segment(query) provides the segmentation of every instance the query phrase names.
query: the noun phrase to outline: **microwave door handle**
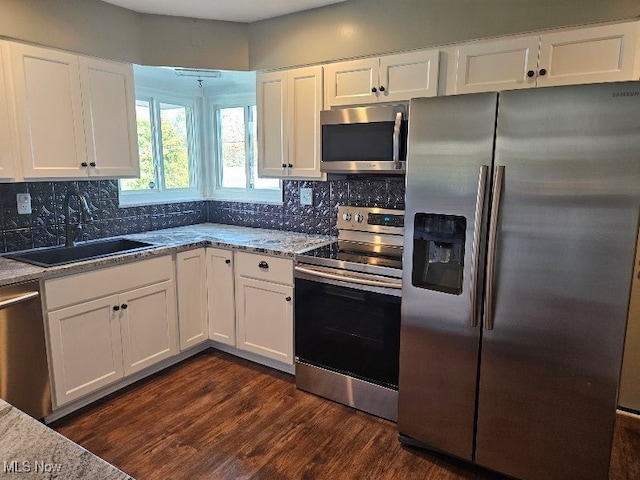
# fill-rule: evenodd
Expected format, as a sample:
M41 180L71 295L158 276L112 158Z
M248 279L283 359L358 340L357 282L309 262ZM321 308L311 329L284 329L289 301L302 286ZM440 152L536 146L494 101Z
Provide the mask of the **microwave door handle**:
M400 139L402 119L402 112L396 112L395 122L394 123L392 149L393 147L393 160L395 169L401 169L400 160Z

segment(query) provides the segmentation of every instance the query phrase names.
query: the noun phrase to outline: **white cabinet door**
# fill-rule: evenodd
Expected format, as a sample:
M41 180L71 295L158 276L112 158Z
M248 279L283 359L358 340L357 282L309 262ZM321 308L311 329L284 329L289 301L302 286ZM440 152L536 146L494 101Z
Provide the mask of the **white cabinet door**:
M325 78L325 110L337 106L377 103L379 91L379 58L374 58L329 64L324 66Z
M538 86L549 86L620 81L630 80L634 79L634 71L638 41L638 22L626 23L588 28L542 35L541 40L537 82ZM544 70L545 74L540 73Z
M174 282L163 282L119 295L122 338L122 347L125 375L131 374L172 356L178 352L177 343L177 330Z
M14 43L11 43L12 65L24 178L53 177L86 177L88 168L81 165L88 164L83 117L78 56L63 52Z
M109 177L138 177L139 171L137 132L135 110L135 95L132 65L85 57L80 57L80 68L84 117L89 165L88 172L90 176Z
M18 162L17 137L17 126L13 104L13 91L11 87L9 47L8 43L0 41L0 179L15 179L15 166Z
M428 51L419 51L403 54L391 55L380 58L380 71L379 102L405 101L414 98L436 96L438 91L438 76L439 54L438 49Z
M257 128L258 140L258 172L260 177L286 177L289 160L288 156L287 125L286 117L288 113L287 98L287 72L273 72L257 75L257 102L258 124Z
M208 339L207 305L207 263L205 257L205 248L182 252L176 254L177 286L178 319L179 327L180 349L184 350L200 343Z
M293 364L293 287L239 276L236 283L237 347L288 364Z
M113 295L52 312L48 315L49 334L53 376L53 388L57 406L62 405L115 381L123 377L123 364L119 313L112 310L118 303L118 297Z
M236 330L234 284L233 251L211 248L206 248L206 276L209 329L209 339L232 346L236 345Z
M457 50L456 89L454 93L458 94L528 88L535 87L535 76L537 68L539 36L485 42L460 46Z
M323 75L322 67L318 66L293 70L288 73L288 119L289 161L292 165L288 172L290 177L307 178L319 178L323 176L320 170L321 149L320 140L320 112L322 108L323 91L322 87Z

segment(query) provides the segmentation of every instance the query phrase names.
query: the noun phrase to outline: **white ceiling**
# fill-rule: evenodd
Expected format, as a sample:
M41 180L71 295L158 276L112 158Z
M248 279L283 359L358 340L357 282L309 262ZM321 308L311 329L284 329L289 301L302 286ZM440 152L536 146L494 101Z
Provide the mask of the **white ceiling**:
M332 4L339 3L346 0L177 0L102 0L108 3L129 9L137 12L215 20L220 20L247 23Z

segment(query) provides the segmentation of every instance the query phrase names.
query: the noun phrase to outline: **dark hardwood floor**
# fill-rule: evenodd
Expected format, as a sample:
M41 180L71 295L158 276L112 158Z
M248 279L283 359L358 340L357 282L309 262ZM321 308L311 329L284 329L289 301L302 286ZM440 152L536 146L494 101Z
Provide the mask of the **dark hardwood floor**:
M292 376L213 350L208 350L79 413L53 424L56 430L139 480L152 479L319 479L494 479L500 477L438 455L403 447L398 442L395 424L298 390ZM621 419L616 431L611 478L617 480L639 479L640 429L634 419Z

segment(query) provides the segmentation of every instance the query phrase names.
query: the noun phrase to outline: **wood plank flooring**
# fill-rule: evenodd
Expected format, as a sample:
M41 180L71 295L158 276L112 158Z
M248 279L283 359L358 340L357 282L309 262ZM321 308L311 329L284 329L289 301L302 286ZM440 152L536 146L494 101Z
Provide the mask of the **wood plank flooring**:
M213 350L209 350L58 423L53 426L61 433L139 480L156 479L410 479L430 480L495 479L500 477L442 456L403 447L398 442L395 424L298 390L292 376ZM640 448L640 430L634 422L624 420L617 432L610 478L617 480L637 479L637 465Z

